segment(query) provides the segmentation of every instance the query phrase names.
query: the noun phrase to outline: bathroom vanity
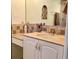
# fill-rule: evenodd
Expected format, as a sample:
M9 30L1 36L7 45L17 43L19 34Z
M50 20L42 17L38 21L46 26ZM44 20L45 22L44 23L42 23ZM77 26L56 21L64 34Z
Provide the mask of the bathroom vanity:
M24 59L53 59L51 58L56 59L63 59L63 55L64 43L63 45L64 41L64 37L60 35L59 36L59 37L54 35L50 35L47 33L33 33L31 34L27 34L23 35L27 37L24 39L23 45L24 49L23 48L24 55ZM61 38L61 39L60 40L60 38Z
M12 35L12 42L15 43L15 44L20 46L23 47L23 59L53 59L51 58L56 59L63 59L63 55L64 45L64 35L54 35L56 34L53 35L48 33L42 32L33 32L33 33L19 34L18 35L16 34Z

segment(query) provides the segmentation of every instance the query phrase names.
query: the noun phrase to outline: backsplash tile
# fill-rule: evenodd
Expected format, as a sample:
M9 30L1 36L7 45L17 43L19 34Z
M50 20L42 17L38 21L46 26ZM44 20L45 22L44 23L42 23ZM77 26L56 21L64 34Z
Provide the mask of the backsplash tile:
M23 29L23 25L21 24L12 24L11 31L12 29L12 34L23 33L24 33Z
M44 25L44 26L42 26L39 28L40 24L27 24L27 33L31 33L31 32L41 32L41 31L44 31L49 33L50 32L51 34L53 31L54 30L54 32L55 34L61 34L61 35L64 35L65 34L65 28L62 27L58 27L58 26L49 26L49 25ZM17 34L17 33L24 33L24 25L21 24L12 24L11 30L12 30L12 34ZM52 29L54 29L52 30ZM51 31L52 30L52 31Z

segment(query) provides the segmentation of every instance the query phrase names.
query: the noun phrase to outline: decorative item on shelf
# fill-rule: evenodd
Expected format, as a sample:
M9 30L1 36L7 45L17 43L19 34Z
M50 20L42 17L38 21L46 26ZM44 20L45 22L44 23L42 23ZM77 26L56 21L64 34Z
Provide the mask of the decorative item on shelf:
M47 6L45 5L43 5L42 10L42 19L47 19Z

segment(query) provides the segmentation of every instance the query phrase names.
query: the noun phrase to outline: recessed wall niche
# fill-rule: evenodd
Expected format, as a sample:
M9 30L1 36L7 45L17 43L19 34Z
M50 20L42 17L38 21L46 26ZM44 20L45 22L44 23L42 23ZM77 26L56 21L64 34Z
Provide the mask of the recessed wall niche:
M47 19L47 6L45 5L43 5L42 10L42 19Z

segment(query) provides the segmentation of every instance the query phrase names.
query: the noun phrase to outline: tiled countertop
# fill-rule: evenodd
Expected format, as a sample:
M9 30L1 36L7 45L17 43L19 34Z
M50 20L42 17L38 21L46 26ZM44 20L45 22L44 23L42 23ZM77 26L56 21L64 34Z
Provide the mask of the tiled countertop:
M19 34L12 34L12 38L15 38L19 40L23 41L24 37L22 33L17 33Z
M64 46L64 35L55 35L57 34L52 35L48 33L44 32L34 32L32 33L20 34L12 34L12 38L16 38L20 40L22 40L26 37L29 37L34 38L40 40L46 41L52 43L59 45Z

